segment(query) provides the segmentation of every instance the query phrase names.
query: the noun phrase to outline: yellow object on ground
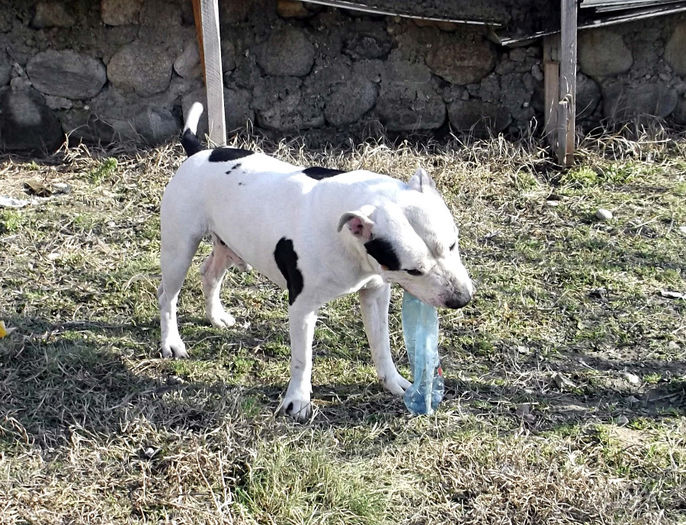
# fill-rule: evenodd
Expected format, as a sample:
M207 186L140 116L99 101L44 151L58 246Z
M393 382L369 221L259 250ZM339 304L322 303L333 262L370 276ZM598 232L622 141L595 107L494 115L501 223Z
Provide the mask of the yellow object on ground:
M0 320L0 339L6 337L11 333L17 328L9 328L5 326L4 322Z

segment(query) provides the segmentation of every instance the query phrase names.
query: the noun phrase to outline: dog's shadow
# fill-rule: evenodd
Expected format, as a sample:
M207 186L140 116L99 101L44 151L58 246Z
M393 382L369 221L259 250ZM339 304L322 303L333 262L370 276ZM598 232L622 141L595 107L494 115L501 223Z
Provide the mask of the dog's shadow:
M0 385L0 440L8 446L16 442L32 442L48 448L58 446L77 428L97 434L114 436L133 421L144 420L148 424L176 432L204 432L219 425L228 418L259 418L262 425L265 417L288 422L287 418L276 414L286 384L281 382L247 387L218 380L208 381L187 380L162 366L155 351L158 332L156 323L139 326L110 325L86 321L52 325L37 319L10 318L8 324L19 327L17 331L0 341L0 364L3 370ZM524 391L516 386L484 387L483 383L456 378L446 377L445 396L439 414L507 417L540 431L588 420L612 420L619 415L658 418L665 414L686 414L686 382L673 381L656 385L639 395L598 387L591 392ZM392 424L403 424L410 416L401 399L386 392L379 383L342 384L314 384L313 400L316 408L310 424L338 427L375 425L382 421ZM202 360L212 362L212 355L205 355Z

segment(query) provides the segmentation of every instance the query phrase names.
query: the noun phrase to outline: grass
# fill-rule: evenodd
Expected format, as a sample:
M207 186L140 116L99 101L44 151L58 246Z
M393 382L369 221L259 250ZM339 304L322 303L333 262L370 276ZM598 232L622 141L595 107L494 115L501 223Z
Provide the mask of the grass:
M284 293L256 274L230 272L222 298L239 322L223 332L205 322L197 264L192 268L180 301L180 329L192 355L185 361L159 360L156 291L159 274L159 203L164 186L183 158L178 145L136 152L68 150L44 163L4 157L2 194L26 199L24 182L37 179L50 189L66 182L70 190L21 209L0 209L0 319L16 330L0 341L0 523L14 523L459 524L673 524L686 522L686 302L662 292L686 292L686 238L678 228L686 224L686 137L665 134L629 139L619 134L585 138L573 169L555 168L535 142L510 143L501 138L466 144L367 144L348 148L308 149L304 143L237 139L237 145L261 149L290 161L349 169L362 167L407 178L419 164L433 175L461 227L461 251L478 287L477 298L462 311L441 311L441 349L447 394L435 416L414 418L377 384L354 296L338 299L322 310L316 333L314 382L315 417L303 426L274 414L288 380L287 300ZM394 290L390 321L392 345L402 372L408 374L399 319L399 290ZM613 212L608 222L594 218L598 207Z

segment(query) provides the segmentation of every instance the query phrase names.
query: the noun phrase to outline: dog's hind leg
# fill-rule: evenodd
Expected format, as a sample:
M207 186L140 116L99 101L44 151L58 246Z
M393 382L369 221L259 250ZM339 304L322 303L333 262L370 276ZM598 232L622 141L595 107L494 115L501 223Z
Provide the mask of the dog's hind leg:
M214 234L212 234L213 244L213 250L203 264L201 270L203 291L205 299L206 311L206 316L212 325L219 328L227 328L235 325L235 320L233 316L226 312L221 303L220 296L221 285L227 269L231 266L235 265L242 269L248 268L243 261Z
M173 235L166 236L163 230L160 261L162 273L162 278L158 293L160 312L161 338L161 355L166 358L173 357L178 358L187 357L187 351L178 331L177 318L177 306L178 296L186 274L200 241L200 236L195 237L191 236L184 238L180 237L176 231Z

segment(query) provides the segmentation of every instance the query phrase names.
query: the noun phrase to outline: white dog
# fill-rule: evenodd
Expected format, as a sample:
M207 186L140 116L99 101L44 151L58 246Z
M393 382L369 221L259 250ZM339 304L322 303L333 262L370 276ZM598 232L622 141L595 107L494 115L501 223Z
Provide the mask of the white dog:
M288 292L291 353L291 379L281 406L286 413L300 420L310 417L312 343L318 308L336 297L355 292L359 292L363 321L378 377L388 391L401 396L410 383L398 373L389 350L388 315L391 283L396 283L423 301L437 307L460 308L469 302L475 290L458 253L458 228L431 178L419 168L408 182L363 170L345 172L314 167L302 168L253 151L230 148L203 150L195 132L203 108L198 102L191 107L181 141L188 156L166 188L161 205L161 259L162 279L158 294L161 320L161 352L163 357L187 357L187 353L177 328L176 307L181 285L201 239L209 233L214 241L213 251L201 267L207 317L214 326L229 327L236 322L220 303L220 286L227 268L233 265L246 270L251 265Z

